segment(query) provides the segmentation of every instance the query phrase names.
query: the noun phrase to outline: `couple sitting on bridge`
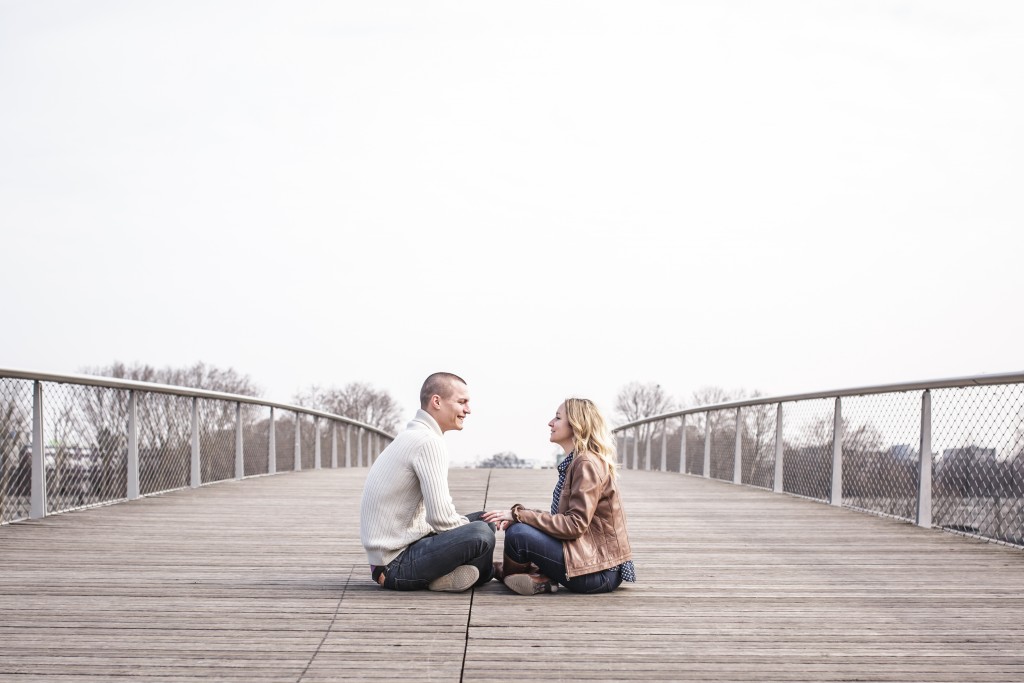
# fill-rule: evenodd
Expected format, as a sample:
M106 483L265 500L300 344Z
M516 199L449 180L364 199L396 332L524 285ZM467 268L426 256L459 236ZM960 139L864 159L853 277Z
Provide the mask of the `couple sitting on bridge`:
M361 504L361 540L369 558L372 579L385 589L460 592L496 579L521 596L555 591L560 585L573 592L600 593L612 591L624 581L636 581L617 483L614 445L605 421L591 400L570 398L560 405L549 425L552 440L568 454L560 465L550 512L527 509L518 504L509 509L458 515L450 494L447 477L449 459L442 433L461 429L470 411L466 381L451 373L435 373L426 379L420 393L421 408L407 426L373 463L364 486ZM504 557L501 563L493 562L496 530L505 530Z

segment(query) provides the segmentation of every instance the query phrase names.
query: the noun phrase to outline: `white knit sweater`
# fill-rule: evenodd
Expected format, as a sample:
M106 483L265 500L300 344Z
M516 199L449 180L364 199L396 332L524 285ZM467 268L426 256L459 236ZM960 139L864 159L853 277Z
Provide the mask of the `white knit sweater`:
M360 513L360 536L371 565L386 565L413 543L430 533L445 531L469 523L468 519L457 512L448 487L448 472L449 458L440 427L426 411L420 409L413 420L378 457L370 469L363 489Z

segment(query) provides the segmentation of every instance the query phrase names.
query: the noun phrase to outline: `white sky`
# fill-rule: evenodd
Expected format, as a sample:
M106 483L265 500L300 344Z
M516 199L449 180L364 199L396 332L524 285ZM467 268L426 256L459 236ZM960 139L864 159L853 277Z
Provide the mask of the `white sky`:
M178 366L201 361L249 374L271 399L288 401L302 387L364 381L391 392L411 417L422 378L434 370L452 370L469 380L474 410L464 432L446 437L456 463L510 450L527 459L553 454L546 423L565 395L590 396L611 416L616 392L629 381L658 382L679 399L706 384L776 394L1024 369L1021 267L1024 194L1024 4L1019 2L859 1L557 2L207 2L0 0L0 287L4 301L0 366L65 373L120 361Z

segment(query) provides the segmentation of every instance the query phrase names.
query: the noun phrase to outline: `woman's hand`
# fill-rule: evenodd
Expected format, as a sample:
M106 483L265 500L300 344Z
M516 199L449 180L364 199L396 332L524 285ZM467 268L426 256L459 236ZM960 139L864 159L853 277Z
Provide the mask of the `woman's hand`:
M493 510L484 513L482 517L483 521L495 524L497 530L506 530L513 522L511 511L507 510Z

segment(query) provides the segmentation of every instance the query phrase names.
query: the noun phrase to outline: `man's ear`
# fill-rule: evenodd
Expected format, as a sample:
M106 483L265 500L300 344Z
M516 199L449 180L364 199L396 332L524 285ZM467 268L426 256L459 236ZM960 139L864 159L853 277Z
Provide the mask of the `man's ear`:
M430 397L430 406L438 410L441 406L441 397L436 394Z

